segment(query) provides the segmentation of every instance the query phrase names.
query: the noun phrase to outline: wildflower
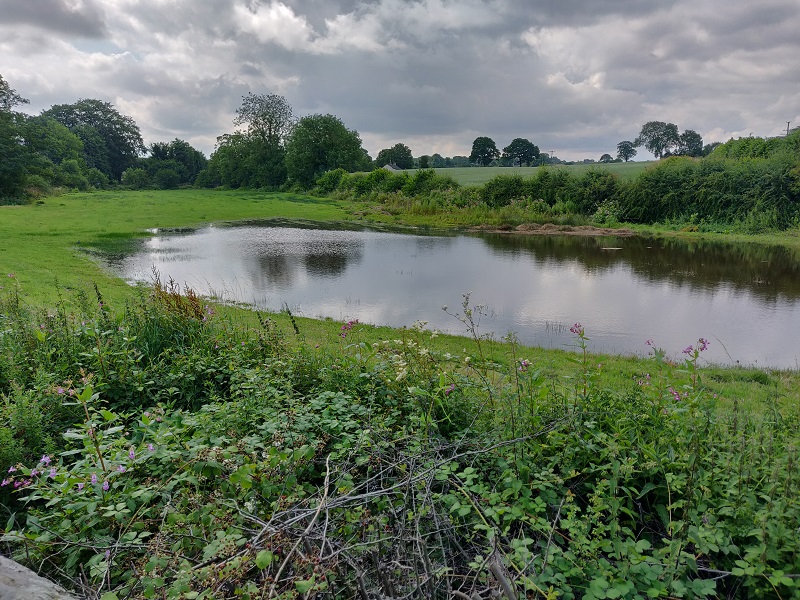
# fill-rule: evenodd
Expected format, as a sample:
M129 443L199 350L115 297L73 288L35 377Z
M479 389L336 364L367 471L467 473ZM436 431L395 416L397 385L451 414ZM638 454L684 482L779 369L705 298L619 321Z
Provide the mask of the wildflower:
M77 485L77 489L80 491L84 489L85 484L82 482L78 482Z
M118 465L117 470L119 473L123 473L126 471L126 467L122 465Z
M0 482L0 487L4 487L10 483L12 481L8 479L4 479L3 479L1 484Z
M520 365L517 369L521 372L526 372L530 365L529 361L525 359L521 359L523 360L520 360Z
M128 456L130 460L135 460L135 451L133 447L132 446L129 450Z
M49 465L51 461L50 457L47 455L43 455L40 460L39 462L45 465Z
M93 484L97 484L97 480L98 481L96 473L92 473L91 478L91 483Z
M103 482L102 487L103 491L108 491L110 486L108 480L107 480Z
M12 466L10 466L8 470L9 473L12 473L17 471L16 467Z
M682 351L683 353L688 355L693 353L694 350L692 345L689 345Z
M149 443L147 447L149 452L154 452L155 450L155 448L153 444L151 443Z
M584 330L583 326L579 323L576 323L572 326L571 326L570 330L573 334L581 336L584 335Z
M644 343L648 346L652 346L651 347L654 345L654 341L653 339L649 339Z
M445 395L448 395L454 391L456 386L455 385L453 382L449 387L444 390Z
M50 468L49 477L52 479L56 478L57 470L55 466Z
M701 352L705 351L707 348L709 343L707 339L703 338L699 338L698 343L698 351Z
M32 477L40 475L38 469L33 469L30 474L31 476Z
M17 480L18 481L14 481L13 487L15 488L13 489L18 489L19 487L23 485L23 484L21 481Z
M56 391L56 392L58 395L62 395L65 393L65 389L63 387L59 386Z

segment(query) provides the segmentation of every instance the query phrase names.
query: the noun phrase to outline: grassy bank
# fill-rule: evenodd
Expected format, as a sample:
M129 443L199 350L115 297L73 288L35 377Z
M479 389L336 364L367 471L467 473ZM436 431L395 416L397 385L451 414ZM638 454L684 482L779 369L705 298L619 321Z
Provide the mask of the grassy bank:
M515 174L524 177L534 177L543 167L454 167L433 169L437 174L451 177L463 186L471 186L482 185L498 175L506 175ZM563 170L573 175L581 175L592 170L602 170L614 174L624 181L633 180L649 166L658 162L656 161L637 161L625 163L599 163L568 165L558 165L544 167L550 170ZM413 174L415 170L410 170L406 172Z

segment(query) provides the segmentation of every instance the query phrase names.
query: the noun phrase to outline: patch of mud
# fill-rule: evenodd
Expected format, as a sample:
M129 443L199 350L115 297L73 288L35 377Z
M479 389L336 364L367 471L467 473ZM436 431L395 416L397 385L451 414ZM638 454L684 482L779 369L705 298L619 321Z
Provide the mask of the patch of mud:
M511 227L478 227L473 229L476 231L498 233L510 233L528 235L562 235L596 237L603 236L610 236L627 237L634 236L635 232L629 229L623 228L606 228L586 225L578 226L550 224L541 224L529 223Z

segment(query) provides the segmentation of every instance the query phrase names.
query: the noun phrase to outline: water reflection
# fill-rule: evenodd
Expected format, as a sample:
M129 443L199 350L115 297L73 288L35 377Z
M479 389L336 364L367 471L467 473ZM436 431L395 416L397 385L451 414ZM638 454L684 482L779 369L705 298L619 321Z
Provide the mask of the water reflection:
M480 330L500 337L513 330L522 342L559 348L570 344L569 324L579 321L586 325L594 349L625 353L645 353L644 341L651 338L673 355L700 336L713 340L707 356L714 361L789 367L797 367L800 332L800 264L787 249L749 244L735 245L636 238L496 235L413 235L365 230L275 226L252 223L230 227L211 227L192 232L160 233L143 243L139 251L123 259L118 267L126 278L146 281L154 265L163 275L207 293L213 292L263 308L278 309L285 303L303 315L404 326L421 319L442 330L464 334L459 323L440 309L442 305L459 308L463 292L471 291L473 302L485 305Z

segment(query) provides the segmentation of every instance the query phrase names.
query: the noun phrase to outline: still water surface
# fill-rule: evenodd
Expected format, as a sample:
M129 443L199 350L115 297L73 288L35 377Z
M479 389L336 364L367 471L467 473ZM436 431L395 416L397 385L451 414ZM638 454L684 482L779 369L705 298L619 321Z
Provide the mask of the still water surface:
M501 337L512 331L522 343L567 349L573 340L568 328L577 321L585 326L593 350L627 354L646 354L648 338L674 358L701 336L712 342L703 357L711 362L795 368L800 364L800 265L785 248L608 237L600 238L454 234L429 235L357 230L339 230L261 222L203 228L191 231L158 231L130 255L109 261L129 281L151 281L154 266L165 280L171 278L204 294L215 294L264 309L279 310L285 303L297 314L396 326L410 326L417 321L427 321L429 328L459 334L466 333L462 324L441 309L460 313L463 292L471 292L472 303L484 306L479 332Z

